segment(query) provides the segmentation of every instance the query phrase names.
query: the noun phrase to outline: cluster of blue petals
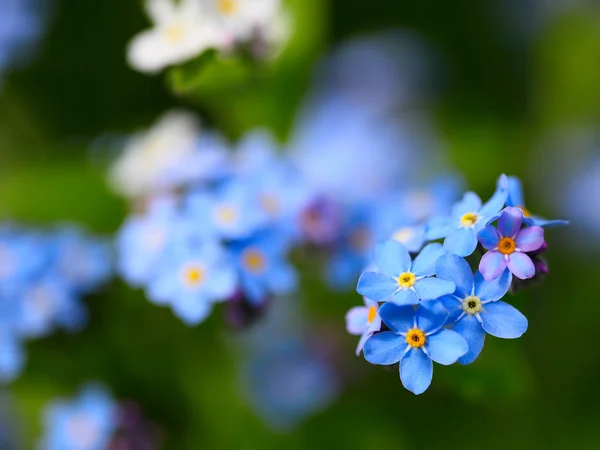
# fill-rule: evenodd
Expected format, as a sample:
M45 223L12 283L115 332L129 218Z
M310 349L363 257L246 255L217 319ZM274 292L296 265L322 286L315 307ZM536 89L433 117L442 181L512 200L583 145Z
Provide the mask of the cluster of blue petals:
M20 373L25 361L23 346L24 341L45 336L60 328L70 331L76 331L86 323L87 313L81 297L94 291L110 277L112 271L110 246L104 240L90 237L78 228L65 227L49 232L24 229L15 225L0 226L0 381L10 381Z
M361 336L356 353L363 352L365 359L373 364L389 365L399 363L401 381L405 388L416 394L422 394L432 382L433 362L445 365L456 363L469 364L476 360L483 348L486 334L503 339L517 339L527 331L528 321L522 313L502 300L510 290L547 273L547 267L539 255L547 249L543 228L568 224L562 220L547 220L531 214L524 204L521 181L516 178L503 175L498 179L496 191L485 204L474 192L468 192L452 207L449 215L434 217L425 225L423 247L414 250L395 240L386 240L375 245L374 263L363 272L358 281L357 292L364 297L365 306L351 308L346 317L348 333Z

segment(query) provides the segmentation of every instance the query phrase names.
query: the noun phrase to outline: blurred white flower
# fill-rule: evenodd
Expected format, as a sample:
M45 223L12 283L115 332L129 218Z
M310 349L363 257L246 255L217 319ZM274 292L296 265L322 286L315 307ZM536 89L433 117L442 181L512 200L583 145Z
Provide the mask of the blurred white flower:
M174 0L147 0L146 7L148 13L154 24L154 28L144 31L136 36L129 45L128 52L128 59L131 66L139 71L148 72L156 72L168 66L178 64L190 60L215 44L216 31L211 28L211 22L203 15L200 0L182 0L178 3Z

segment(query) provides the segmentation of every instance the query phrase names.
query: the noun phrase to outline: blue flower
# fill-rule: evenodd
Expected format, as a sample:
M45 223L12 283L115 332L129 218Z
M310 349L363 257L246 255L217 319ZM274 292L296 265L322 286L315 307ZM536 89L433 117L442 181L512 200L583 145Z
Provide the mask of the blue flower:
M389 240L377 245L375 249L375 260L380 272L367 271L362 274L358 282L357 293L375 301L390 301L399 305L414 305L426 300L433 300L450 293L454 292L455 287L454 283L434 278L436 260L444 253L441 244L428 244L412 262L408 251L405 246L395 240Z
M25 356L20 338L18 336L14 331L0 323L0 383L4 383L9 382L16 378L20 373L23 367L25 360ZM5 299L0 299L0 301Z
M452 329L464 337L469 345L469 351L458 360L463 364L469 364L477 358L483 347L486 333L499 338L512 339L520 337L527 330L528 324L527 320L520 312L510 305L499 300L504 297L511 285L512 277L511 272L505 271L502 276L492 281L486 281L478 271L473 277L470 266L464 259L455 255L444 255L437 261L436 268L437 276L455 283L457 288L454 294L442 297L440 301L449 312L447 324L453 324Z
M289 239L280 233L265 231L250 239L233 243L231 249L240 277L240 283L243 290L250 301L255 304L260 304L273 294L289 294L297 288L297 275L295 269L287 262L286 257L290 244Z
M379 313L381 319L390 330L375 334L366 341L364 349L365 359L373 364L388 365L400 362L400 378L405 388L418 395L424 392L430 385L433 373L433 361L446 366L454 363L469 351L468 343L459 333L443 328L448 316L442 306L436 303L431 309L420 306L415 310L412 306L398 306L387 302L380 308Z
M191 243L184 238L173 243L164 254L154 276L148 285L148 296L151 301L160 305L170 305L177 316L190 326L198 324L208 316L214 303L225 301L235 292L237 285L237 278L234 266L224 249L217 241L207 240L201 243Z
M528 225L532 225L546 227L551 227L564 225L568 225L570 221L562 220L552 220L544 219L538 216L534 215L526 208L524 199L522 183L520 179L514 176L508 176L508 193L507 206L515 207L521 209L525 218L524 222Z
M55 400L48 405L44 412L44 434L39 443L39 448L43 450L106 450L117 427L117 408L109 393L101 387L94 385L88 385L82 391L78 398L71 400Z
M450 217L438 217L431 220L427 226L426 237L430 240L445 238L444 249L447 253L451 253L461 256L471 255L477 247L477 233L504 207L508 194L508 181L505 175L501 175L497 190L489 201L483 205L480 198L474 192L468 192L464 195L462 200L453 206Z
M365 341L376 332L380 330L382 322L378 314L379 306L378 302L377 302L364 298L365 306L354 307L348 311L345 317L346 321L346 328L349 333L353 335L361 335L356 351L357 357L363 349Z

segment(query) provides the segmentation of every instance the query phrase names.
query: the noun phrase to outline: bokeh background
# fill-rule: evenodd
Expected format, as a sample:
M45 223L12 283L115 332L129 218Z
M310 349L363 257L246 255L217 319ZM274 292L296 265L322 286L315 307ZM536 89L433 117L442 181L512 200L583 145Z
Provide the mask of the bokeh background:
M326 448L361 449L397 448L526 449L600 449L600 389L596 381L600 372L598 258L600 247L600 121L600 3L593 1L559 0L423 2L339 0L289 1L297 20L296 36L274 71L250 81L234 71L216 67L197 78L184 71L148 76L132 71L125 62L125 47L131 37L149 24L138 2L117 0L59 0L45 4L46 30L38 45L27 50L28 61L4 75L0 89L0 218L41 227L56 223L77 222L96 234L113 235L127 214L128 205L108 189L105 179L114 141L149 124L170 107L184 107L200 113L204 122L235 139L252 127L268 127L284 142L303 99L310 90L319 61L347 41L388 30L422 41L430 57L417 78L428 84L415 106L427 114L444 157L438 163L462 175L467 186L488 198L499 173L515 174L524 181L529 208L548 216L570 218L572 226L548 232L550 274L544 282L517 295L513 303L529 318L529 331L517 342L488 339L483 354L470 366L435 367L434 385L418 398L402 388L396 368L375 367L354 356L356 338L345 334L344 313L361 300L355 292L331 293L308 267L303 272L301 308L308 319L308 333L319 331L319 346L333 345L340 386L320 411L284 430L258 414L240 380L241 354L249 336L224 327L219 311L198 327L188 328L168 310L149 304L141 293L116 280L88 298L90 324L77 335L59 333L27 344L28 361L24 374L1 391L6 411L0 420L13 420L29 449L40 432L42 407L55 396L71 396L88 380L103 382L117 398L134 400L159 430L164 449ZM403 61L407 71L425 62L418 55Z

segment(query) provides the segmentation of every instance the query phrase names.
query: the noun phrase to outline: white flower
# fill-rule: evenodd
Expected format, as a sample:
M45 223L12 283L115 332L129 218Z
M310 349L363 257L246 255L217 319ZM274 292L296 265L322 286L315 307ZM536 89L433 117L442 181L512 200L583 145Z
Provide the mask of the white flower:
M128 50L128 59L131 66L136 69L145 72L156 72L168 66L185 62L197 56L207 49L216 45L216 30L211 27L211 21L206 19L202 11L200 0L182 0L178 3L173 0L147 0L147 12L154 23L155 27L139 34L130 42Z
M178 170L178 166L184 166L195 158L199 133L199 124L195 116L181 111L173 111L166 114L147 132L134 135L129 141L122 155L115 163L110 174L110 181L114 190L127 197L140 197L157 191L163 188L169 173Z

